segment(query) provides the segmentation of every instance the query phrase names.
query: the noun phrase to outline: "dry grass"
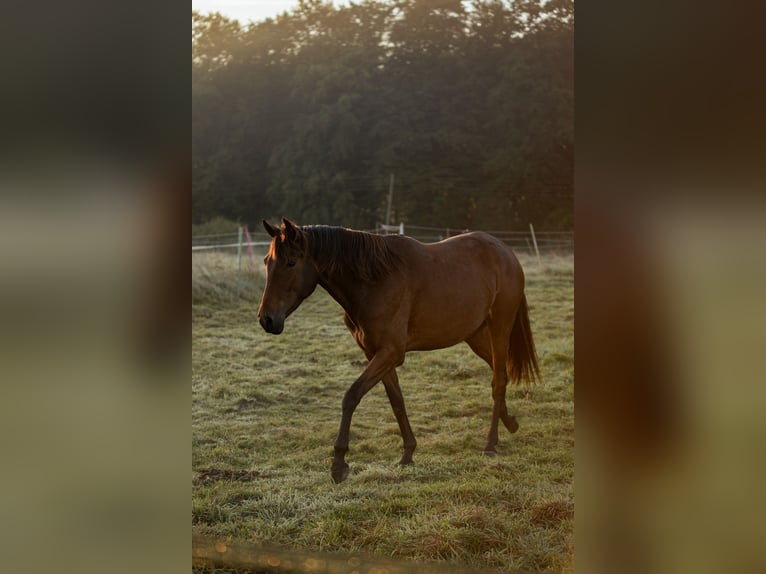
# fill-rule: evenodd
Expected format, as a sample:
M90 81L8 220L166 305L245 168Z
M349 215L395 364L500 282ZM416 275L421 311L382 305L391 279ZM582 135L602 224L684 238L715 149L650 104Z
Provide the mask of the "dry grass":
M402 440L382 386L375 387L358 407L352 424L349 480L339 485L332 484L329 471L343 393L361 370L363 357L344 327L339 306L320 289L290 318L282 335L274 338L260 330L255 314L264 278L257 272L237 273L233 256L206 254L193 256L193 522L202 531L254 541L270 541L313 550L362 551L388 556L442 560L474 566L562 571L571 569L573 548L574 419L573 414L573 265L571 256L546 257L540 266L535 259L524 258L530 315L546 384L527 389L509 388L509 407L517 414L521 428L515 436L501 430L502 457L488 458L481 455L491 412L490 371L465 345L434 352L409 354L399 374L418 445L413 466L401 470L397 465Z

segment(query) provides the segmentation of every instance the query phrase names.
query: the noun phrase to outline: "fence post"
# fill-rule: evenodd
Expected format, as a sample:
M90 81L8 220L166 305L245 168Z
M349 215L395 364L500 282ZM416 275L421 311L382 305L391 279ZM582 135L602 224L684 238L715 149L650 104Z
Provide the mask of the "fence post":
M238 266L238 271L241 271L241 263L242 243L243 231L243 227L239 226L241 227L238 227L238 246L237 250Z
M532 237L535 252L538 260L538 264L541 264L541 260L533 225L531 222L529 225Z

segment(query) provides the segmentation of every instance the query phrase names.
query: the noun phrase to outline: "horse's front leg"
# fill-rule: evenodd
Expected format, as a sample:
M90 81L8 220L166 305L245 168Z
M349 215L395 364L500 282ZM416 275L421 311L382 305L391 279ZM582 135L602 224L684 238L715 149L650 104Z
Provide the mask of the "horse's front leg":
M344 396L342 404L342 413L339 432L335 443L333 464L331 474L334 481L338 484L347 478L349 471L348 465L345 461L345 456L348 450L350 426L353 413L359 403L366 393L387 373L398 366L403 362L404 353L388 348L377 351L357 380L353 383Z

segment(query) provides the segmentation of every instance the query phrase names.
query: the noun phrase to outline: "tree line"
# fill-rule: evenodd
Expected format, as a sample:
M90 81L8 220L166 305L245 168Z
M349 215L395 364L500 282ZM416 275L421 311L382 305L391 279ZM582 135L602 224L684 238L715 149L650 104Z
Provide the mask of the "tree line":
M370 228L385 218L390 174L394 174L392 222L479 229L515 229L533 222L538 229L568 229L572 227L573 187L573 6L572 0L367 0L338 7L320 0L302 0L297 8L272 19L245 25L217 14L192 13L192 100L193 224L218 216L253 223L262 218L285 215L302 223L318 223Z

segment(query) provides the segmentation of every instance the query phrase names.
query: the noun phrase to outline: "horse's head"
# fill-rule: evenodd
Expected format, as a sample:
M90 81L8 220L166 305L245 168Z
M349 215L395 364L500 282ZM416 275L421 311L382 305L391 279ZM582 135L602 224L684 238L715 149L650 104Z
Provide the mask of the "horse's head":
M318 273L310 258L306 234L295 224L283 217L282 228L274 227L264 220L263 224L272 239L269 251L264 260L267 272L266 284L258 312L258 317L261 325L269 333L280 334L284 327L284 321L314 290L318 282Z

